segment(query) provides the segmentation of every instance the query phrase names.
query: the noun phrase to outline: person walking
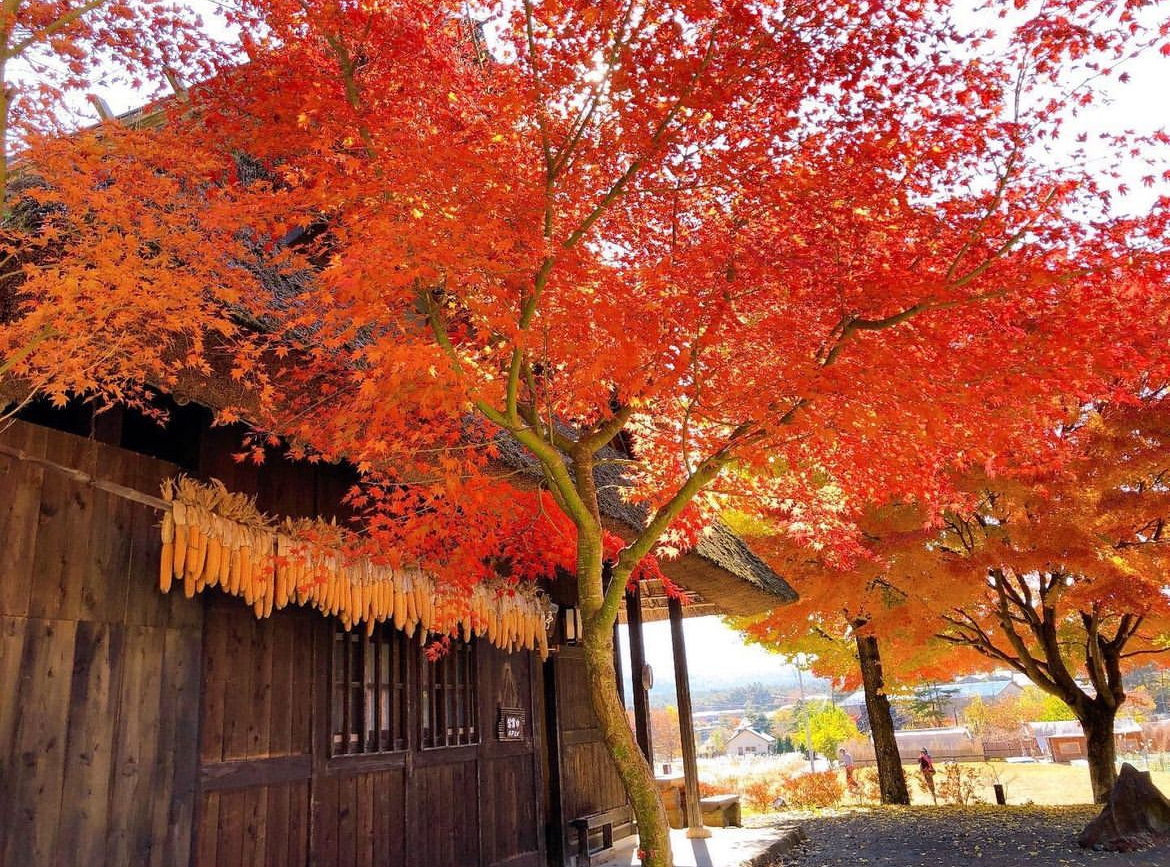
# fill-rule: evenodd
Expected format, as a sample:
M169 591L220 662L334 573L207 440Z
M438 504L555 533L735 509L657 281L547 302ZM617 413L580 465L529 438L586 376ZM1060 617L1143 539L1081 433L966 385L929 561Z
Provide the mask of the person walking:
M849 792L856 794L858 789L858 785L855 776L855 764L852 756L843 746L838 748L838 760L840 765L844 770L846 787Z
M922 774L926 787L929 791L932 797L933 802L937 805L937 797L934 780L936 771L932 759L927 748L923 746L918 760L921 774Z

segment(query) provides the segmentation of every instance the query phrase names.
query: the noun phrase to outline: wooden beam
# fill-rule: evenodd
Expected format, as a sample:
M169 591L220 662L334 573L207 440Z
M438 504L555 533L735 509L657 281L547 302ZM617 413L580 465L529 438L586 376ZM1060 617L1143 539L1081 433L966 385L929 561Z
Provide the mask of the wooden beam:
M99 116L100 120L104 122L114 120L115 116L108 104L104 99L96 94L87 94L88 100L94 108Z
M697 760L693 721L693 712L689 684L689 678L684 639L682 605L678 598L670 598L669 606L674 667L684 773L684 812L686 820L688 838L703 838L711 836L711 832L703 826L697 769Z
M639 590L636 586L633 591L627 593L627 617L630 645L632 690L635 719L635 731L638 743L652 769L654 762L651 733L648 692L643 682L643 673L645 665L644 639L642 629L641 603Z
M622 657L619 636L619 624L615 618L613 630L613 655L617 686L618 695L623 707L625 707L625 699Z
M37 456L7 445L0 444L0 454L62 474L79 484L91 486L106 493L159 510L170 510L171 504L159 497L152 496L120 484L93 476L83 471L57 463L51 460Z

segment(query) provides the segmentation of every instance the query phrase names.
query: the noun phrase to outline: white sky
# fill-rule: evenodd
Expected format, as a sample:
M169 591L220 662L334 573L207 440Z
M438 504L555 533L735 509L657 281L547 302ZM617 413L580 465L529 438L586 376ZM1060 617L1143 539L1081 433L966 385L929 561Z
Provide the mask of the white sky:
M726 626L718 616L684 619L684 642L686 646L690 681L733 681L738 684L755 680L772 680L781 672L794 677L784 658L754 645L745 645L739 633ZM643 625L647 661L654 669L656 683L674 679L672 644L668 620ZM627 628L620 628L623 667L627 680L629 676L629 649Z

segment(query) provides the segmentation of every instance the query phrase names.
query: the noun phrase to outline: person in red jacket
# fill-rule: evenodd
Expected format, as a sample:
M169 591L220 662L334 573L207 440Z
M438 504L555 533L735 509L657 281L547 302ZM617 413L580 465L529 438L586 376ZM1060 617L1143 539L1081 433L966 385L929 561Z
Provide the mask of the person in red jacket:
M926 787L929 791L935 804L937 804L937 796L935 788L934 779L936 771L931 757L927 748L923 746L918 760L921 774L922 774Z

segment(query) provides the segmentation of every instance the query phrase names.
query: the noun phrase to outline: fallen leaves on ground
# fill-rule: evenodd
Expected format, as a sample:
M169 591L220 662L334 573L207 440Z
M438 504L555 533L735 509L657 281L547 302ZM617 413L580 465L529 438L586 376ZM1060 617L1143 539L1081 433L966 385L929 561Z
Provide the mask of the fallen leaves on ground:
M1170 867L1170 846L1131 854L1084 851L1075 844L1075 836L1099 812L1095 807L975 806L971 807L878 807L805 815L799 819L809 840L774 867L837 867L841 865L879 865L883 867L954 867L977 863L982 867L1068 867L1072 865L1094 865L1098 867Z

